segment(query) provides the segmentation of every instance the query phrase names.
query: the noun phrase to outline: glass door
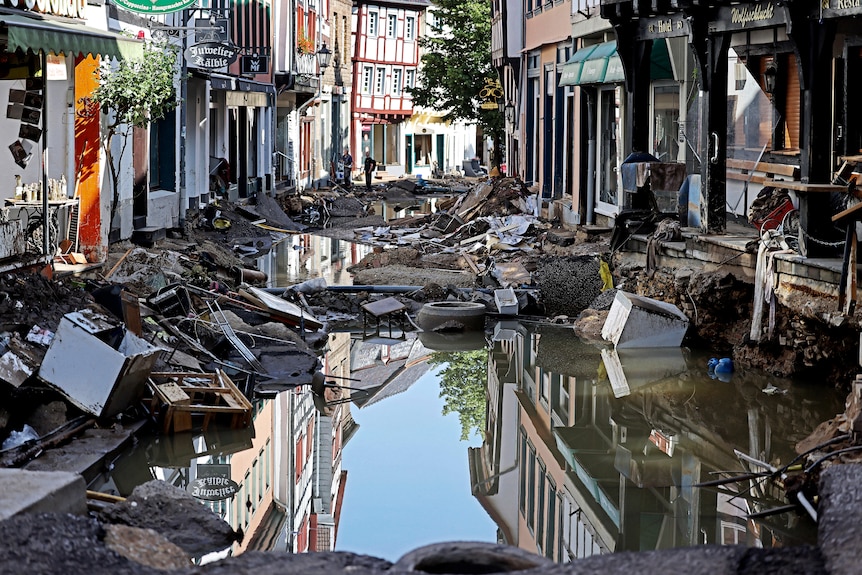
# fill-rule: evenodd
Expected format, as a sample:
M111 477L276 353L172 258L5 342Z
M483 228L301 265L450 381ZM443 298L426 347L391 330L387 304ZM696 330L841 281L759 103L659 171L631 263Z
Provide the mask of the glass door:
M620 124L619 88L608 87L598 90L599 107L598 129L597 188L597 210L606 215L614 215L618 212L620 183L619 185L620 145L619 138Z

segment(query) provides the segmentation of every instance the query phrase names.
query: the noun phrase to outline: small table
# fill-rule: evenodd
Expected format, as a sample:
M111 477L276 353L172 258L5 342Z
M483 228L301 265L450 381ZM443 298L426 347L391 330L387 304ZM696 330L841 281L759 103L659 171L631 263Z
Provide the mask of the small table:
M365 303L361 305L363 312L363 334L366 330L367 320L369 315L375 319L376 335L380 335L380 320L386 318L388 321L389 333L389 337L392 338L392 321L393 317L398 318L399 324L403 331L403 323L406 313L406 306L402 303L393 297L389 297L373 302Z

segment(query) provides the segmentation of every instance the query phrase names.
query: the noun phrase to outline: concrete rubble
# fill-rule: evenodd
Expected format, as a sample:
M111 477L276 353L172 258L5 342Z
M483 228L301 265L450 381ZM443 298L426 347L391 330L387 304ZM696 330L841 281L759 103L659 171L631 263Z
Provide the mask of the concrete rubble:
M823 471L818 484L821 498L817 545L767 549L738 546L701 546L661 551L596 556L556 565L544 558L516 548L476 542L443 542L411 551L394 564L378 558L342 552L301 554L251 552L193 567L190 558L218 550L239 535L224 529L215 535L207 524L222 520L186 493L156 480L142 486L119 509L97 512L94 518L76 514L23 513L0 522L0 536L5 543L0 549L2 573L65 573L69 575L111 573L146 574L155 573L200 574L255 573L259 575L293 573L346 573L374 575L396 575L419 572L472 573L518 572L531 575L626 574L663 574L682 570L693 575L739 574L764 575L842 575L858 572L859 554L858 542L862 511L856 480L862 470L861 465L834 465ZM201 523L200 530L188 524Z

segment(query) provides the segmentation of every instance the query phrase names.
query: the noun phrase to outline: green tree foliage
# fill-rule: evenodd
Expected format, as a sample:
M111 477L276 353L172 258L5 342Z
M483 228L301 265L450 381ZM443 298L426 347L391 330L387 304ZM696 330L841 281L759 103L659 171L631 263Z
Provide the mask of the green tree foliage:
M105 62L98 71L99 85L94 91L92 98L104 114L110 114L104 145L112 178L113 194L110 215L112 228L119 199L119 183L117 170L126 149L128 138L124 138L119 154L114 159L112 146L114 135L125 134L133 127L146 128L151 121L159 119L179 105L173 85L178 65L177 50L167 43L151 43L146 46L142 59L124 60L117 62Z
M482 434L485 426L486 410L485 386L487 375L487 350L464 351L462 352L434 352L428 361L430 365L446 365L441 373L440 386L440 397L445 399L443 414L458 413L461 425L461 440L467 440L472 433Z
M475 121L495 142L495 163L499 164L501 158L500 149L504 124L503 116L496 108L482 109L480 95L486 86L486 79L496 80L498 75L493 66L491 54L491 4L484 0L435 0L434 20L431 29L433 33L422 37L420 41L424 51L416 84L410 91L415 105L444 112L447 120L458 120Z

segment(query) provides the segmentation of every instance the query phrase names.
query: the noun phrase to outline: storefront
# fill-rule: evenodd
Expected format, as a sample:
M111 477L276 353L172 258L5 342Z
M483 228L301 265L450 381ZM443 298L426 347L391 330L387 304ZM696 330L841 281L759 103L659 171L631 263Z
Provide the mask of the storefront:
M7 174L7 180L0 182L0 196L6 204L4 210L27 234L23 247L25 252L53 255L62 242L65 249L83 252L92 261L101 261L106 249L111 197L101 192L103 165L99 111L88 100L97 82L96 72L101 58L141 57L143 43L111 32L94 29L81 24L7 10L0 19L0 43L6 47L0 54L0 106L7 112L0 122L0 133L6 134L3 144L8 153L0 154L0 173ZM36 198L26 193L26 189L36 190Z

